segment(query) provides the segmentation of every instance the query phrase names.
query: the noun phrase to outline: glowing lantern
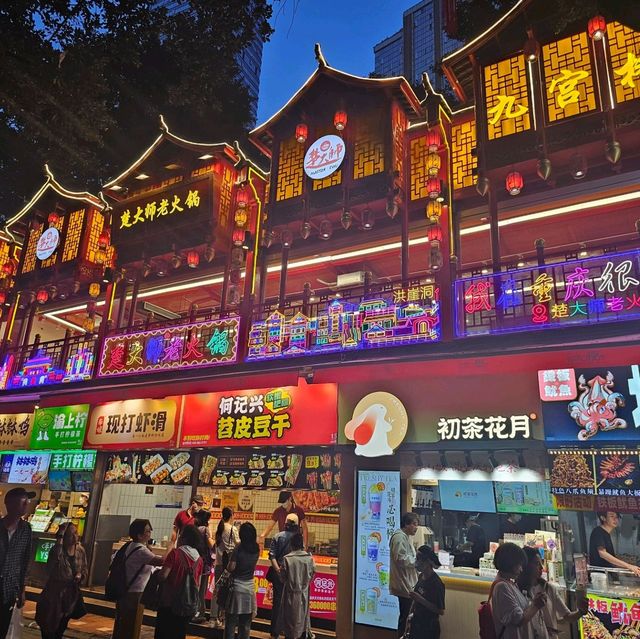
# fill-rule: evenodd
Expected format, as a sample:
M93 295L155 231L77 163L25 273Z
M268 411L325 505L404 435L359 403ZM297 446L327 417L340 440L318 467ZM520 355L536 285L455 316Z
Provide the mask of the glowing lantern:
M432 128L427 133L427 139L428 151L431 153L436 153L440 146L441 141L439 132L437 128Z
M427 181L427 188L428 194L431 199L436 199L440 194L441 185L440 184L440 180L436 177L430 177Z
M7 297L7 295L5 291L0 291L0 305L4 305L6 301Z
M596 15L588 21L588 33L591 38L595 40L601 40L604 36L606 29L606 22L604 17L600 15Z
M442 214L442 204L436 200L432 200L428 202L426 210L426 215L429 221L433 223L438 223Z
M241 246L244 242L244 230L241 228L237 228L233 230L232 238L233 244L237 246Z
M37 291L36 299L39 304L44 304L48 301L49 297L49 295L46 289L41 289Z
M59 223L60 217L57 213L53 212L49 214L48 218L48 222L50 226L55 226Z
M90 317L87 317L83 322L82 327L84 328L86 332L91 333L94 331L95 327L95 322L94 318Z
M515 171L508 174L505 181L505 186L508 193L513 196L518 195L521 191L524 185L524 181L522 176L519 172Z
M441 159L438 153L429 153L427 160L427 171L429 176L433 177L437 176L441 167Z
M338 131L342 131L346 127L347 121L347 112L340 110L335 112L334 119L334 126Z
M306 124L301 123L296 126L295 136L298 142L302 144L305 142L308 136L308 128Z
M199 264L200 259L198 252L194 250L190 250L187 254L187 264L189 268L196 269Z
M428 239L431 242L438 241L436 242L441 242L443 237L442 230L438 224L434 224L429 227L427 231Z
M110 232L106 229L101 232L101 233L98 239L98 247L101 249L106 249L108 246L110 242Z
M237 226L241 227L245 226L248 220L248 216L245 208L240 208L235 211L234 220Z
M101 287L99 283L95 282L94 282L89 285L89 286L88 290L90 297L95 298L99 296L101 291Z
M2 267L2 272L4 275L9 277L13 275L14 271L14 266L12 261L7 261Z
M247 189L243 186L237 189L236 196L236 200L237 206L241 209L246 208L249 202L249 193Z

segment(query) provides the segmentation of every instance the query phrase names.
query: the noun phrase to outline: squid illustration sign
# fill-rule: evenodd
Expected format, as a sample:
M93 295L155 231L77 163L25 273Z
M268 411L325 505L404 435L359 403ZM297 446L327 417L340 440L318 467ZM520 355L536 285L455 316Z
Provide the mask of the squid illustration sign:
M587 369L551 369L538 372L539 389L545 428L545 438L548 442L594 445L619 443L640 442L640 364L624 367L603 367Z

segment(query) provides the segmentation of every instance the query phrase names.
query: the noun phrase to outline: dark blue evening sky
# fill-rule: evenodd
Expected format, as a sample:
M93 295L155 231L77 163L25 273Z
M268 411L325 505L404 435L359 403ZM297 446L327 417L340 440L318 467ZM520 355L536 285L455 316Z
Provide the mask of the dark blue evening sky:
M416 0L281 0L274 3L274 15L272 22L275 32L264 48L258 111L258 123L263 122L283 106L314 70L316 66L313 47L315 42L320 42L325 57L330 65L353 74L367 76L374 68L373 45L402 28L402 12L418 1Z

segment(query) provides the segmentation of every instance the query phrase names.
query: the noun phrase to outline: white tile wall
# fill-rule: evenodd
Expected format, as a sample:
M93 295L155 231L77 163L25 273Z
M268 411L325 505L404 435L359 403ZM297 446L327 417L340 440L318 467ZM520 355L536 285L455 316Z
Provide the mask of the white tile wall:
M100 514L123 515L129 515L132 520L136 518L149 519L153 528L153 538L157 541L161 541L164 536L170 538L175 517L178 512L188 507L191 494L191 486L153 486L153 494L145 494L148 486L142 485L116 484L107 484L104 489L101 503ZM173 507L167 507L170 503Z

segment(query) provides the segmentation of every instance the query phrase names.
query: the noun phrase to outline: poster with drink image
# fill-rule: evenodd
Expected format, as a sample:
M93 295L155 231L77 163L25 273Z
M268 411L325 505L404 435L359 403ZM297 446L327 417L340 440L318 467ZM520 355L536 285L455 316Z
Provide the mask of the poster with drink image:
M398 607L397 598L389 594L389 564L390 560L389 541L394 532L400 528L400 473L388 471L358 471L357 495L356 558L355 606L355 623L391 629L397 629Z

